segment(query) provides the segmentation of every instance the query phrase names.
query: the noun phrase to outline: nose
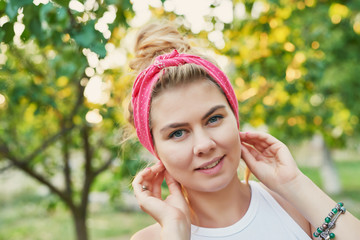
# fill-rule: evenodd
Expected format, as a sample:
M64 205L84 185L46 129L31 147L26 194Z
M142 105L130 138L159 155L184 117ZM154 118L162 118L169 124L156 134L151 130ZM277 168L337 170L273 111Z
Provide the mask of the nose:
M200 131L194 132L194 145L193 149L194 153L196 156L200 156L205 155L215 149L216 144L215 142L207 132L203 130L198 130Z

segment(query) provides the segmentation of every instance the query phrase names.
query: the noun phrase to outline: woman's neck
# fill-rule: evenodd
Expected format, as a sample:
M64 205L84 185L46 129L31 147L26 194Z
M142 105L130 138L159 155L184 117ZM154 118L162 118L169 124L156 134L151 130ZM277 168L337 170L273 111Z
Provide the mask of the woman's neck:
M204 192L188 191L189 198L191 206L195 214L195 218L193 224L201 227L216 228L229 226L235 223L245 215L250 203L251 194L249 185L242 183L236 175L227 186L219 191L215 192Z

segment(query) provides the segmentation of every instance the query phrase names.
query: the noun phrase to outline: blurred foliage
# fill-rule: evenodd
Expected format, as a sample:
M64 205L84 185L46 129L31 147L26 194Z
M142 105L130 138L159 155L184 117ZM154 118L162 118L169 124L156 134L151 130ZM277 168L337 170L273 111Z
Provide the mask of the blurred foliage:
M113 199L119 195L121 179L128 180L144 164L141 160L148 157L138 142L132 138L133 132L127 130L126 112L133 79L127 66L127 60L132 54L130 48L134 29L128 27L136 15L129 0L94 0L92 5L87 5L88 1L51 0L44 4L29 0L0 0L0 169L16 167L44 184L72 209L78 208L86 218L87 196L92 189L108 191ZM206 14L203 18L212 26L210 30L192 33L185 15L177 15L173 12L164 10L165 1L158 7L150 8L153 19L167 19L174 22L192 41L207 45L211 40L211 35L219 29L224 42L223 49L213 42L208 46L217 53L226 56L230 61L228 72L239 98L241 123L257 127L266 125L272 133L284 141L300 140L320 131L330 146L341 147L360 135L359 122L360 108L356 100L360 99L358 73L360 58L360 2L356 0L341 1L329 0L271 0L265 1L237 0L233 2L234 18L230 23ZM62 177L62 183L55 183L51 180L58 176ZM92 92L88 89L101 89L101 94ZM213 9L220 5L219 1L212 4ZM74 4L81 10L75 10L70 4ZM49 209L57 202L50 201Z
M103 104L89 102L84 96L84 90L90 77L84 73L89 66L88 60L84 52L95 53L95 59L100 59L105 57L107 53L105 48L106 44L113 42L118 45L128 25L124 15L127 11L130 17L132 11L130 2L111 0L99 3L81 13L68 8L69 1L51 1L46 4L35 5L30 1L10 1L0 5L0 16L8 15L9 21L2 26L0 36L1 42L1 58L6 60L1 64L0 81L0 92L5 99L0 106L0 141L2 148L2 160L19 160L23 164L28 165L29 169L40 168L45 178L53 176L64 167L65 154L70 154L75 151L84 151L85 143L82 134L82 129L88 129L90 133L89 140L91 146L90 153L93 160L93 170L105 163L104 154L110 160L115 160L119 157L128 157L124 161L136 158L125 152L137 152L139 148L137 143L131 144L123 144L119 149L119 144L126 137L123 129L126 124L126 119L123 114L126 104L121 104L128 96L132 82L131 76L123 73L128 68L105 69L101 71L102 81L111 87L111 100ZM118 10L108 27L109 32L116 32L109 39L105 39L104 34L95 29L95 23L109 12L109 5ZM86 116L89 112L98 113L102 120L100 124L87 121ZM23 25L22 35L16 35L14 30L16 25ZM127 171L127 167L120 172L122 177L130 173L134 174L134 169Z
M230 57L234 65L233 77L240 103L240 115L243 122L249 123L253 126L267 125L272 133L284 140L300 140L304 137L310 137L316 132L320 132L331 147L344 147L348 138L358 138L360 133L359 122L360 112L355 100L360 98L357 64L360 59L360 7L359 1L350 1L342 2L319 0L306 0L304 1L263 1L263 13L256 19L235 19L232 23L225 26L224 34L226 45L220 52ZM244 1L249 15L254 1ZM242 4L240 0L236 4Z
M134 175L141 162L138 155L139 144L124 140L129 137L125 127L127 121L123 114L129 92L132 84L130 75L124 73L127 67L121 67L95 70L90 67L92 61L98 62L108 54L106 48L112 42L118 45L128 27L125 16L131 17L132 11L130 1L114 0L97 1L90 5L81 5L85 8L81 10L71 10L69 1L50 1L36 5L33 1L13 1L0 2L0 17L6 22L2 25L0 34L1 48L0 96L2 100L0 104L0 168L16 167L47 186L72 211L78 239L87 239L85 219L87 214L88 196L99 174L106 170L112 171L117 180L108 190L119 194L120 179ZM94 74L101 75L100 88L104 89L104 94L112 100L104 102L88 101L84 96L85 88ZM48 208L53 208L56 201L50 201ZM54 182L55 177L62 177L62 182Z

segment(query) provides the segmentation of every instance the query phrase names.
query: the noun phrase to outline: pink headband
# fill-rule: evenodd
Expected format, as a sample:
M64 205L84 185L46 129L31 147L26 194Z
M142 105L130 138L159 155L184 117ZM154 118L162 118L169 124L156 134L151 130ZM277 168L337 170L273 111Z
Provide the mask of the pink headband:
M238 110L238 103L233 89L227 77L220 69L210 62L195 55L183 54L179 54L176 49L173 52L156 57L155 62L139 74L134 82L132 94L132 101L134 121L135 126L138 137L143 146L147 148L154 156L157 156L154 147L153 141L150 130L149 119L152 90L159 78L159 73L163 68L191 63L204 67L207 72L212 78L223 90L228 100L237 120L238 127L239 127Z

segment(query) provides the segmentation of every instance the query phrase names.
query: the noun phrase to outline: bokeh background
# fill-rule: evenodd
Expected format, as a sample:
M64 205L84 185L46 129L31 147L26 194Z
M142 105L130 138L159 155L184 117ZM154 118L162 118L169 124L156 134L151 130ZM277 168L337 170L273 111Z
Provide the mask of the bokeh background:
M177 26L193 45L216 59L229 76L238 96L242 129L268 131L289 145L302 170L337 201L343 200L349 210L360 218L360 129L359 125L360 107L360 1L354 0L167 0L0 0L0 240L57 240L63 239L86 240L128 239L135 232L154 221L139 210L130 188L131 178L153 158L140 146L126 119L134 74L127 66L132 57L136 33L140 27L150 22L168 21Z

